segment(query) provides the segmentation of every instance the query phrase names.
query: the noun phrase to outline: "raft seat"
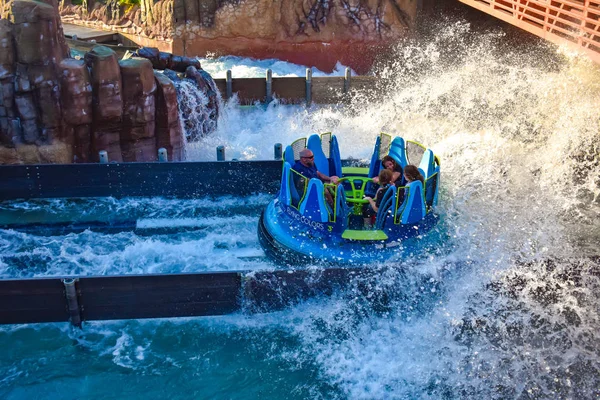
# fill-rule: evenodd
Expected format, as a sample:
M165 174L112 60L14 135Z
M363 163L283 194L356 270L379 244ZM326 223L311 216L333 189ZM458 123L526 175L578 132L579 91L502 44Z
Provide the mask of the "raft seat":
M331 175L329 166L329 162L327 157L324 153L322 148L320 135L314 134L308 138L307 148L313 152L314 156L314 162L316 167L318 171L328 176Z
M414 224L422 220L426 215L425 199L423 191L423 187L421 182L417 180L412 182L408 185L408 194L405 198L402 204L398 209L396 213L396 218L400 217L400 222L403 224Z

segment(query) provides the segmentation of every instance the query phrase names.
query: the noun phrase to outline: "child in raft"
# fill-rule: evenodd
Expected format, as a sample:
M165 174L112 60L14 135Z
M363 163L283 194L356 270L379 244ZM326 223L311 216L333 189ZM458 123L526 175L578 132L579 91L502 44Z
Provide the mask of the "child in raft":
M378 182L380 186L375 195L375 200L371 197L365 196L365 199L368 200L369 204L363 212L364 223L365 229L372 229L373 225L372 224L373 217L376 216L377 212L382 200L385 193L390 186L393 176L393 172L388 169L384 169L380 171L378 178Z

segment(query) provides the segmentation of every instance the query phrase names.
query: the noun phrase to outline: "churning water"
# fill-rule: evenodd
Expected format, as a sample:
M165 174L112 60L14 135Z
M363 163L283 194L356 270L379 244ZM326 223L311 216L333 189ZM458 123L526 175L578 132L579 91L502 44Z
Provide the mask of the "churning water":
M0 396L9 399L34 398L172 398L405 399L422 398L590 398L600 396L600 260L600 177L600 71L590 63L535 43L507 48L503 32L473 32L465 22L445 22L431 39L407 42L377 69L386 80L373 98L357 98L348 106L302 108L275 105L248 112L229 105L221 113L218 129L201 144L190 145L187 155L193 159L215 159L215 145L226 145L228 158L271 159L273 142L285 143L314 132L332 131L339 137L343 157L366 159L380 130L424 143L441 157L442 179L440 208L446 240L429 257L414 257L383 269L378 280L369 282L370 295L349 289L330 298L316 298L288 310L268 314L184 319L87 323L82 331L61 324L10 326L0 328ZM2 204L2 216L15 212L27 219L97 218L95 214L151 220L169 218L195 221L198 229L176 234L143 236L129 232L110 235L88 232L57 237L0 231L0 273L8 277L274 268L261 255L255 232L258 213L269 197L257 196L243 199L223 198L190 201L157 199L13 202Z

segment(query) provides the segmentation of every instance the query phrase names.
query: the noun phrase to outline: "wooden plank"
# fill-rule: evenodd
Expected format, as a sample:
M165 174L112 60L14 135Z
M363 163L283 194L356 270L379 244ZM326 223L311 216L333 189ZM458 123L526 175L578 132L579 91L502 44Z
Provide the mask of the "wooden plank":
M114 32L91 28L67 23L62 23L63 31L66 38L72 39L75 35L79 40L88 41L94 40L98 43L114 41L116 35Z
M306 96L306 81L304 77L280 77L278 78L273 78L272 83L273 93L277 98L282 99L285 104L300 104L305 102Z
M237 93L240 104L246 105L250 105L256 102L264 102L266 98L266 79L262 78L236 78L232 80L232 89L233 93Z
M359 95L363 96L367 99L377 99L379 91L377 85L379 79L373 76L353 76L350 80L350 95L352 96Z
M333 104L341 102L344 96L344 84L345 80L344 77L312 77L312 99L314 103L321 104Z
M61 280L56 278L47 278L43 279L21 280L0 280L0 324L32 323L37 322L55 322L68 321L69 317L66 299L64 292L64 286Z
M219 91L221 95L222 99L227 99L226 92L226 79L222 79L214 79L216 86Z
M234 312L240 309L241 274L233 272L210 273L163 275L123 276L81 278L77 285L80 296L80 302L83 320L130 319L214 315L221 315Z

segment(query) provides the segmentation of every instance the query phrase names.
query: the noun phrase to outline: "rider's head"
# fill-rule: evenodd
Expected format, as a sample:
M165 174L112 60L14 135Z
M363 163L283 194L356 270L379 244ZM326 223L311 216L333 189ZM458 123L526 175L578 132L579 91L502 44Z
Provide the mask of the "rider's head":
M312 151L308 149L303 149L305 150L300 151L299 155L300 157L300 162L304 165L310 167L314 166L314 155Z
M382 185L386 185L390 183L392 179L393 175L392 171L388 169L385 169L381 170L378 177L379 177L379 184Z
M391 171L395 171L397 163L396 162L391 156L387 155L388 156L383 157L382 161L381 161L384 168L389 170Z

